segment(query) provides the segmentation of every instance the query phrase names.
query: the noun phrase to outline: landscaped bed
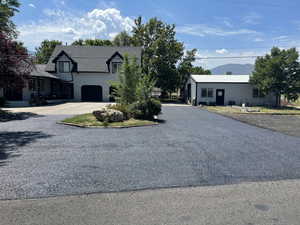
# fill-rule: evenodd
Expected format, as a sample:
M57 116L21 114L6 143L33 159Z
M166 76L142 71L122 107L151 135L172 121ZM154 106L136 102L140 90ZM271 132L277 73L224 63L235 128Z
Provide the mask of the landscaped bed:
M242 112L240 108L236 107L224 106L205 106L203 108L209 111L217 113L245 123L272 130L284 133L289 135L296 136L300 137L300 110L292 107L280 108L255 107L250 107L250 112ZM251 110L255 111L254 108L259 109L259 112L251 112Z
M158 123L154 121L146 120L140 120L131 118L131 119L123 121L124 122L115 122L107 123L99 121L96 118L92 113L88 114L77 115L75 116L70 118L64 119L64 120L60 122L63 124L76 126L81 127L103 127L122 128L135 127L142 126L157 125Z

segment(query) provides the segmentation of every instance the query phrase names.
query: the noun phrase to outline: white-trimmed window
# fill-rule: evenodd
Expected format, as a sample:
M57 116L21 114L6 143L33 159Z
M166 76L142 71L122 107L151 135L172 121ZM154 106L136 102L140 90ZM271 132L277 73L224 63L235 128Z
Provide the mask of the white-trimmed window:
M69 73L71 70L71 66L70 62L64 61L60 61L58 62L59 72L62 73Z
M206 98L206 97L211 98L213 97L213 88L202 88L201 91L201 97Z
M120 62L112 62L112 73L116 73L120 71L122 63Z

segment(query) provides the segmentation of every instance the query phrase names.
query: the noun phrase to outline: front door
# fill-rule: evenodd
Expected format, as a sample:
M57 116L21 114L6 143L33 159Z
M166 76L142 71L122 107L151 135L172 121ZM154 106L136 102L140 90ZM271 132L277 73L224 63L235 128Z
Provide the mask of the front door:
M223 89L217 89L216 92L216 105L224 105L225 94L225 90Z

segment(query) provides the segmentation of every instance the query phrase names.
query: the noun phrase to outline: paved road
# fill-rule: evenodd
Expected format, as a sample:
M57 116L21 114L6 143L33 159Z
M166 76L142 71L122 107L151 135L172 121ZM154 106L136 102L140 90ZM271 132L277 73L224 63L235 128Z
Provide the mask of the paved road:
M300 180L286 180L288 181L246 183L231 185L188 188L180 188L117 193L108 193L74 196L59 197L28 200L18 200L0 201L0 225L20 225L27 224L50 225L89 225L93 224L102 225L115 225L119 224L126 225L204 225L299 225L300 217L300 191Z
M30 118L25 120L0 123L0 139L2 152L0 156L0 199L30 198L84 193L120 191L142 189L166 187L178 187L238 183L244 181L256 181L290 179L300 178L300 138L290 136L255 127L227 118L192 107L163 107L165 123L158 126L123 129L85 129L55 124L67 115L50 115Z

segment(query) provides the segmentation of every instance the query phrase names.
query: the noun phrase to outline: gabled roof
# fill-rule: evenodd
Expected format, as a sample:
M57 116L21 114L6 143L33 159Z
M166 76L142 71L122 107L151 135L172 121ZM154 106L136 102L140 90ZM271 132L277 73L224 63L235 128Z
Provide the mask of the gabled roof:
M250 75L191 75L191 77L195 82L200 83L249 83L250 77Z
M70 60L74 63L76 62L63 50L61 51L60 52L60 53L56 55L56 56L52 61L52 63L56 63L56 62L60 57L64 55Z
M59 79L59 78L52 74L45 71L46 65L47 64L35 64L31 73L30 76L39 77L51 78L55 79Z
M46 71L51 72L55 72L55 65L52 61L63 51L73 60L77 63L77 67L79 72L108 72L107 62L114 54L118 53L123 56L127 53L131 57L137 57L139 60L141 57L141 51L142 51L141 47L119 47L97 46L56 46L51 56L46 68Z

